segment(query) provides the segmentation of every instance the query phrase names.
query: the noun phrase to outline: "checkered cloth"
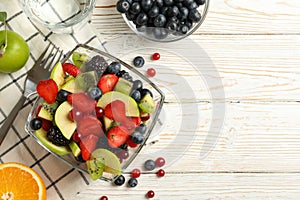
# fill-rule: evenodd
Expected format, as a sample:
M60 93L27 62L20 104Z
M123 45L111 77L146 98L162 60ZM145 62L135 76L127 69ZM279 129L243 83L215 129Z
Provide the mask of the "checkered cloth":
M89 176L81 173L61 161L45 150L25 132L24 127L27 116L32 106L33 102L28 100L20 111L0 148L0 163L9 162L13 161L22 163L31 167L39 173L45 182L47 190L47 195L49 200L65 199L69 200L74 198L74 196L86 187L90 181ZM0 127L24 91L24 82L26 77L26 73L33 65L35 61L46 46L51 42L63 49L65 53L75 47L79 43L84 43L103 50L101 42L93 31L92 27L88 24L77 33L68 35L57 35L52 33L46 29L32 24L22 11L18 4L17 0L0 0L0 11L6 11L8 15L7 21L9 29L19 33L27 42L31 51L30 57L25 67L15 73L7 74L0 73ZM3 29L3 24L0 24L0 29Z

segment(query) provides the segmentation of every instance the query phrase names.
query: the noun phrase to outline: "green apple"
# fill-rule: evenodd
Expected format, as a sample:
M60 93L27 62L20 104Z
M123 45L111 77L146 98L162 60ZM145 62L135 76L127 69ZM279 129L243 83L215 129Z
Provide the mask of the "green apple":
M7 73L15 72L16 71L22 68L26 63L29 57L30 51L28 46L25 40L18 34L12 31L7 30L7 41L6 38L6 31L4 30L5 31L0 31L0 50L4 48L5 47L5 51L1 53L0 58L0 72ZM5 46L7 43L6 48Z

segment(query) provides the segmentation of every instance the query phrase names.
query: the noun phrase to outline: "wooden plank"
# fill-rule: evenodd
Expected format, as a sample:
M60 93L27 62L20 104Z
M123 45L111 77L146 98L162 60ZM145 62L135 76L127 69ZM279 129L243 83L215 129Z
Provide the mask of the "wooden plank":
M210 5L209 12L205 21L201 28L197 30L196 34L287 34L300 34L300 25L299 21L300 15L299 8L299 2L295 0L284 1L280 0L271 0L265 1L261 0L257 1L231 0L225 1L210 1ZM120 14L116 11L115 6L116 0L97 0L92 19L93 23L102 34L129 33L133 33L127 26Z
M98 181L92 183L89 188L83 191L73 199L95 199L99 198L103 195L107 195L110 200L119 199L129 200L134 199L146 199L145 195L149 190L153 190L155 194L154 200L163 199L167 200L172 199L187 200L197 200L201 199L210 200L229 200L252 199L270 199L274 200L289 199L299 199L300 193L300 173L284 174L260 174L244 173L240 174L208 173L170 174L166 171L166 177L158 178L153 174L143 174L138 178L139 184L134 188L129 188L125 185L118 187L113 187L109 184L104 182ZM128 181L129 177L127 174L126 178Z
M192 102L199 101L222 100L234 101L245 100L276 101L298 101L300 94L300 54L300 36L290 35L275 35L271 36L263 35L208 35L204 36L193 36L189 39L174 43L170 43L162 45L158 43L147 42L135 36L127 36L111 37L104 46L113 54L119 57L130 64L135 56L142 55L146 60L146 64L144 68L139 69L143 74L148 67L154 67L157 72L157 76L151 79L166 93L167 101L173 101L179 100ZM161 59L155 62L150 59L150 55L157 51L161 53Z
M213 114L213 110L216 106L209 103L203 103L187 105L182 106L174 103L164 105L163 113L161 119L163 125L156 128L153 134L159 134L160 141L154 144L146 146L136 160L130 167L128 171L135 167L142 168L144 161L150 158L155 159L160 156L166 157L168 170L172 172L189 172L193 171L202 172L274 172L298 172L300 160L300 128L299 115L300 104L292 102L248 102L246 103L226 103L225 112L225 119L222 118L222 113ZM220 132L216 132L218 125L223 127ZM219 109L223 108L219 104Z

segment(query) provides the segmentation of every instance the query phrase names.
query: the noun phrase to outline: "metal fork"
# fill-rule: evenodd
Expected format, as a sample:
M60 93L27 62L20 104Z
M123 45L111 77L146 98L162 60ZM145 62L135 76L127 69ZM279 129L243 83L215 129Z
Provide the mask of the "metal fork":
M25 90L15 106L8 116L4 123L0 129L0 145L1 145L7 133L11 126L19 111L22 107L28 96L32 93L36 91L36 87L37 83L41 80L47 79L49 78L52 67L60 60L63 54L63 51L61 51L53 45L50 42L49 44L44 51L40 56L33 66L28 72L24 85Z

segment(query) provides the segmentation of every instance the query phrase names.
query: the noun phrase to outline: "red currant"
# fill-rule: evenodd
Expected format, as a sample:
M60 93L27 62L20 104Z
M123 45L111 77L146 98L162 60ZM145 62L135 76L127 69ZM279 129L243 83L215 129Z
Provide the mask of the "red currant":
M81 134L80 134L76 131L75 131L72 136L72 140L77 143L81 141Z
M129 139L128 142L127 142L129 147L134 148L138 146L139 145L133 142Z
M147 192L147 197L149 198L153 198L155 195L154 191L150 190Z
M84 117L84 113L76 109L73 109L69 112L68 116L71 121L79 121Z
M161 167L165 165L165 159L161 157L157 158L155 162L157 167Z
M98 200L108 200L108 197L107 196L103 196Z
M158 169L157 176L162 177L165 175L165 171L162 169L160 169L159 171Z
M150 77L154 77L156 74L156 70L153 68L148 68L147 71L147 75Z
M104 109L100 107L96 107L95 110L97 118L100 118L104 116Z
M129 156L129 152L125 150L121 150L118 154L118 158L119 157L122 159L127 159Z
M159 53L155 53L152 55L152 59L155 60L159 60L160 58L160 54Z
M132 170L131 175L133 178L137 178L140 177L141 172L140 171L140 170L136 168Z

